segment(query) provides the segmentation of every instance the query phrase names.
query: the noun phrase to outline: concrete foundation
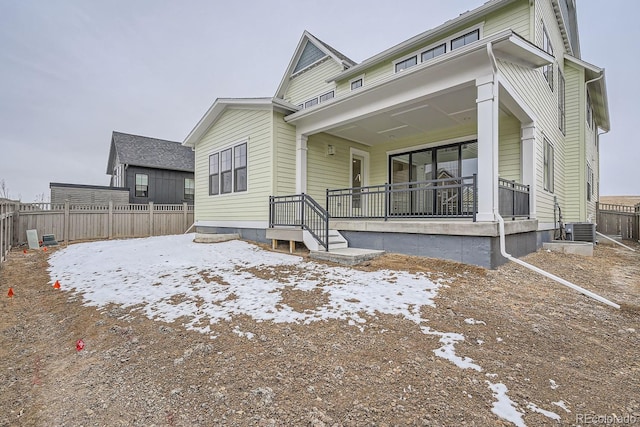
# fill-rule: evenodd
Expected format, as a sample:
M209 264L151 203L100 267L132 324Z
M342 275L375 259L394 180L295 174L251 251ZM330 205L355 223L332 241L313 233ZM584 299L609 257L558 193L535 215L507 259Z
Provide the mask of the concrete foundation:
M242 239L262 243L269 243L272 241L266 237L266 229L235 228L221 227L208 227L196 226L196 233L209 234L237 234Z
M194 240L195 243L218 243L227 241L232 240L239 239L240 235L236 233L228 234L222 234L200 233L196 233Z
M593 256L593 244L589 242L571 241L552 241L543 243L543 249L568 254L573 254L585 256Z

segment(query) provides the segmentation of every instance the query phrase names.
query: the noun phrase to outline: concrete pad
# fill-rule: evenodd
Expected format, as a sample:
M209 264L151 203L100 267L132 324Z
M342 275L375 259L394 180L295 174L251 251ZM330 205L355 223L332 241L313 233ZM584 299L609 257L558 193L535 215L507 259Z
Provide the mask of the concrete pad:
M385 253L385 251L356 248L343 248L339 249L333 249L328 252L326 251L310 251L309 256L313 259L328 261L337 263L339 264L352 266L368 260L373 259Z
M231 240L239 239L240 238L239 234L215 234L197 233L194 239L194 243L216 243L223 242Z
M593 256L593 244L589 242L561 241L555 241L551 242L547 242L543 243L543 249L558 252L569 254L573 254L587 256Z

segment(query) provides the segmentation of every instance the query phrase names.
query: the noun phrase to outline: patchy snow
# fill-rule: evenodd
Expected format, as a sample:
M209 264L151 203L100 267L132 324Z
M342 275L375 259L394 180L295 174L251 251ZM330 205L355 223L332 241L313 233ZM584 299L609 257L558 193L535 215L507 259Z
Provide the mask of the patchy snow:
M538 406L531 402L529 402L527 406L527 409L541 414L548 418L558 421L560 421L561 417L557 414L553 412L549 411L543 409L538 407Z
M463 321L466 323L472 325L477 325L479 324L486 325L486 322L480 320L476 320L472 318L468 318Z
M549 379L550 384L550 388L554 390L558 388L559 386L553 379Z
M184 326L206 333L210 331L209 325L242 314L248 315L257 321L308 323L328 319L344 319L355 325L366 323L359 313L373 314L378 313L400 314L418 323L424 320L420 316L421 306L435 306L433 300L440 285L423 274L414 274L386 270L367 272L341 267L332 267L321 264L304 262L301 257L267 251L243 241L232 241L216 244L193 244L193 234L95 242L72 245L56 252L50 258L50 278L60 280L64 287L82 295L87 305L101 307L114 303L126 307L134 306L150 318L171 322L182 317L187 320ZM287 287L305 291L320 289L330 299L327 304L302 313L283 303L281 291ZM277 268L286 267L295 271L280 282L275 277ZM259 278L250 269L257 269L264 273ZM330 286L318 287L328 282Z
M499 417L512 423L518 427L527 427L522 418L523 413L517 410L517 404L510 399L507 395L508 388L502 383L494 384L488 381L489 387L492 391L493 395L496 400L493 404L492 412Z
M482 369L478 364L473 363L473 359L466 357L460 357L455 352L455 344L461 341L464 341L464 335L457 333L446 333L435 331L428 327L422 326L421 328L423 332L428 335L435 335L440 336L440 342L444 345L436 350L433 350L436 355L450 361L462 369L473 369L481 373Z
M570 411L566 405L567 404L563 401L561 400L557 402L552 402L552 404L557 406L561 408L567 412L568 413L572 412Z
M470 358L457 355L454 346L466 338L460 333L436 331L427 326L428 320L421 316L423 306L435 307L434 300L443 281L430 279L426 274L384 270L370 272L303 261L301 257L267 251L246 242L235 241L213 244L193 243L193 234L135 239L106 241L75 244L57 251L49 257L51 283L59 279L63 289L83 298L85 305L101 308L114 304L137 311L153 319L171 322L180 319L184 326L216 338L210 326L221 321L232 321L234 316L247 315L259 322L306 323L339 318L362 330L368 323L360 314L373 315L378 313L400 315L420 326L424 334L438 336L442 346L434 351L437 356L450 361L460 368L482 372L482 368ZM515 403L508 398L506 385L487 381L496 399L491 412L519 426L525 425ZM320 306L300 312L287 304L283 294L289 290L321 292L325 302ZM254 340L254 333L235 326L233 332L241 337ZM465 322L474 325L487 323L469 317ZM562 401L553 403L568 411ZM492 379L496 374L485 374Z

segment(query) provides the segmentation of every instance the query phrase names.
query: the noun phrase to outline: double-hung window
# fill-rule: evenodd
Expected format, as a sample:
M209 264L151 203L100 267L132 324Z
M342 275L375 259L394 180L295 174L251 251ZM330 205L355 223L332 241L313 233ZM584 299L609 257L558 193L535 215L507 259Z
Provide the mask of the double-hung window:
M544 149L543 157L544 169L543 171L544 189L552 193L554 192L554 148L552 144L545 137L543 151Z
M234 147L234 192L247 191L247 147L246 143Z
M543 23L543 50L552 56L554 55L554 51L548 34L546 28ZM553 89L553 70L554 66L553 63L548 65L543 68L543 74L549 85L552 91Z
M588 163L587 165L587 201L591 201L594 193L593 184L594 178L594 174L592 169L590 165Z
M220 156L221 162L220 166L221 180L221 193L232 193L232 150L230 147L229 149L222 151Z
M185 178L184 181L184 200L190 200L188 201L194 200L195 188L195 183L194 178Z
M227 194L234 192L242 192L247 190L247 143L245 142L212 154L209 157L209 195Z
M209 163L210 161L209 170L209 195L216 195L220 193L219 176L219 161L220 153L215 153L209 156Z
M135 187L135 197L148 197L148 174L135 174L135 178L136 182Z
M558 125L560 130L565 133L566 120L565 101L565 80L562 72L558 68Z

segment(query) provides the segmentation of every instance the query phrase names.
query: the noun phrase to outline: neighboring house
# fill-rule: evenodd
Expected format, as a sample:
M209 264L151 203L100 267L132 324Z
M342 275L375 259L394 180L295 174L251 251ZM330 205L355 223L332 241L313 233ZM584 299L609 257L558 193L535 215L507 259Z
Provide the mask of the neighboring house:
M114 205L129 204L129 189L125 188L102 186L61 183L52 183L50 185L50 200L52 204L62 204L68 201L72 204L81 204L108 205L111 201Z
M122 133L113 131L107 169L107 174L111 175L110 186L115 187L124 187L129 189L129 203L147 203L152 202L160 204L194 203L194 153L192 149L176 142Z
M182 144L196 150L195 220L199 232L238 232L245 238L263 241L302 227L305 244L312 250L324 250L338 230L350 246L445 258L491 267L505 262L499 251L499 214L506 218L507 250L517 257L533 251L554 237L555 215L561 207L565 223L595 219L599 177L599 129L610 130L604 70L581 59L575 0L493 0L357 64L305 31L273 98L217 99Z

